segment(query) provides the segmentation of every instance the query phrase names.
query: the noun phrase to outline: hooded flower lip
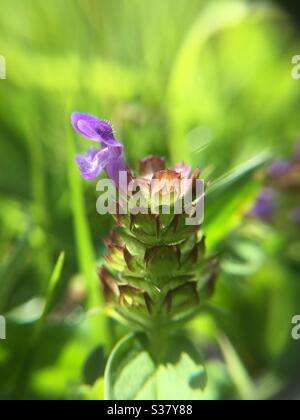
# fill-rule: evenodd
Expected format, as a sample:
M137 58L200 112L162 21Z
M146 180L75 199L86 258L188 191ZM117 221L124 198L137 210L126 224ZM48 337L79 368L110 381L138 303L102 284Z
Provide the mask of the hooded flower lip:
M115 147L120 144L117 142L114 136L112 127L106 122L98 119L97 117L84 113L74 112L71 117L73 127L77 131L83 136L93 141L101 143L106 146L110 146Z
M73 127L79 134L92 141L99 143L102 147L98 149L94 148L90 148L86 155L77 155L76 160L82 175L85 179L90 180L94 179L99 176L102 170L106 170L108 176L118 185L119 181L119 172L128 170L124 159L124 146L115 139L112 127L107 122L103 121L92 115L76 112L72 114L71 119Z

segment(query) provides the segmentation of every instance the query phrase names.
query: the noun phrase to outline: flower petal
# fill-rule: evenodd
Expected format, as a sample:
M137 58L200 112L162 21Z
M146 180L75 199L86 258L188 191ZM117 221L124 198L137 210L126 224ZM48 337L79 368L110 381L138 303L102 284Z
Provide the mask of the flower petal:
M177 164L174 168L175 171L181 174L182 178L189 178L190 175L192 170L192 167L189 165L183 163L181 164Z
M124 147L115 139L112 127L106 122L98 119L98 118L92 115L82 113L74 112L71 118L74 129L82 135L87 138L94 141L102 143L106 146L115 147Z
M180 182L181 180L181 176L178 172L171 170L161 170L163 171L156 172L153 177L151 183L151 191L154 196L158 194L164 201L164 198L168 199L172 194L177 200L181 194L181 186Z
M165 160L161 157L157 156L148 156L141 161L139 167L139 175L145 177L151 177L157 172L165 169L166 168L165 164Z
M87 155L79 155L76 157L76 161L80 169L81 174L85 179L90 180L95 179L107 165L109 161L110 152L109 154L109 148L105 148L101 150L98 150L94 148L88 150Z
M119 173L123 171L127 173L127 168L124 157L124 153L123 148L111 148L109 151L109 160L107 165L106 170L108 177L114 181L117 186L119 185Z

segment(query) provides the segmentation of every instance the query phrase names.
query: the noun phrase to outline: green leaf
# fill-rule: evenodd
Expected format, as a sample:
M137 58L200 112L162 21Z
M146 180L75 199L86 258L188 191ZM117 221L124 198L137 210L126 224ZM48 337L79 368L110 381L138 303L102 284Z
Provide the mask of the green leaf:
M1 280L0 285L0 313L6 312L7 306L15 289L18 285L18 279L19 281L18 273L22 270L24 261L29 251L29 239L33 229L32 223L28 221L28 225L25 227L24 232L16 241L15 245L11 251L7 256L2 256L2 261L0 265L0 276Z
M44 329L47 317L55 304L56 299L58 294L59 282L63 270L65 259L65 254L63 251L59 256L51 276L48 288L45 305L41 316L39 320L37 321L35 333L32 345L35 347L39 340Z
M134 334L126 337L116 346L108 362L105 374L105 400L192 400L203 399L204 391L203 391L206 384L206 372L201 360L200 356L191 342L184 337L175 336L169 339L164 348L164 355L158 358L153 356L153 353L149 349L149 342L144 334Z
M205 214L205 226L206 234L209 239L209 243L212 247L221 240L236 227L238 226L246 211L254 200L260 185L254 178L254 173L270 159L270 155L268 151L264 151L245 162L219 179L212 183L208 190L207 195Z
M248 180L258 168L267 163L271 158L270 151L266 150L259 153L251 158L250 159L212 183L209 189L208 195L211 197L218 197L220 193L228 192L232 187L236 186L239 182L242 183Z
M247 276L256 273L257 271L263 263L264 259L264 254L260 244L256 243L247 238L246 239L240 238L234 238L227 251L224 257L222 264L223 270L228 274L236 276Z
M94 386L87 386L85 385L80 387L79 391L80 395L80 399L86 401L99 401L104 400L104 378L99 378L101 379L98 379Z
M221 336L219 341L226 363L228 370L233 382L235 385L239 395L244 400L252 399L251 398L254 394L255 390L255 386L251 379L247 370L232 344L225 335Z
M61 276L64 264L65 258L65 254L66 253L62 252L59 257L55 266L52 274L50 280L48 290L46 303L43 315L44 318L48 315L51 309L55 299L59 281Z
M51 275L48 288L45 304L40 317L36 322L31 339L22 359L19 367L18 368L19 370L16 377L16 393L21 393L27 381L31 371L33 363L35 357L38 352L37 350L46 324L47 318L54 304L57 297L59 282L62 272L64 266L65 258L65 254L66 253L62 252L59 257Z

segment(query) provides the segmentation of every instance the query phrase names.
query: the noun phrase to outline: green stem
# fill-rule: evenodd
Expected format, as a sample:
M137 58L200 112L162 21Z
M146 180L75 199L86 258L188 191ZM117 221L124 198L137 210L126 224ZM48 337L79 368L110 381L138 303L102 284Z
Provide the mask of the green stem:
M162 322L161 314L157 313L154 317L152 321L152 325L148 333L148 337L150 345L150 352L155 360L159 361L163 359L167 350L167 344L169 336L169 330L166 325L166 324Z

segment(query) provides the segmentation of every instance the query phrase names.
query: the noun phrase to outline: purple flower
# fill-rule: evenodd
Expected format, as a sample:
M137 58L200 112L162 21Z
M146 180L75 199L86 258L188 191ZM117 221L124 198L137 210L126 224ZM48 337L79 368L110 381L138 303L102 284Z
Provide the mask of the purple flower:
M76 160L82 175L86 180L91 180L99 176L102 170L106 170L107 175L118 185L119 175L119 171L126 171L127 169L124 158L124 146L115 139L112 127L106 122L100 120L94 116L77 112L72 114L71 118L73 127L80 134L90 140L99 143L99 149L94 147L89 149L86 155L77 155Z
M276 198L276 194L274 190L269 188L265 188L267 189L262 190L253 207L249 214L249 216L258 218L264 221L269 222L272 220L275 215L277 208Z
M268 175L273 178L280 178L283 176L284 176L290 171L291 167L291 163L287 160L277 160L272 163L268 170Z

